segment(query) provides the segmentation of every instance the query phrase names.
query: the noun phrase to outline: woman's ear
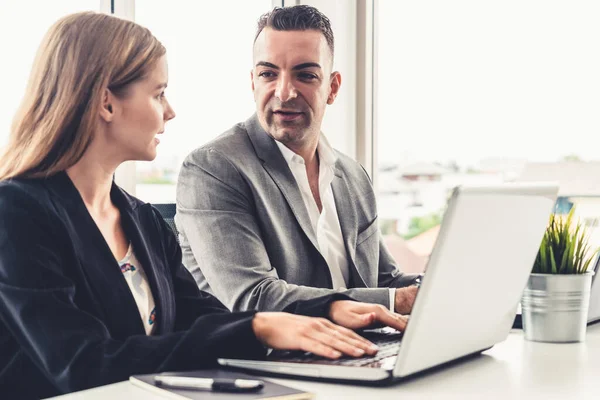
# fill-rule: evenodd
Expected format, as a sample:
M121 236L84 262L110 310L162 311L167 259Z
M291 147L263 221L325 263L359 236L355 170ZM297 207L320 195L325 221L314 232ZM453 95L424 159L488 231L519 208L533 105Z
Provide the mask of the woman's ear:
M113 109L113 105L112 105L114 97L112 93L111 93L109 89L105 89L102 95L102 100L100 110L100 116L104 121L108 123L112 122L114 116Z

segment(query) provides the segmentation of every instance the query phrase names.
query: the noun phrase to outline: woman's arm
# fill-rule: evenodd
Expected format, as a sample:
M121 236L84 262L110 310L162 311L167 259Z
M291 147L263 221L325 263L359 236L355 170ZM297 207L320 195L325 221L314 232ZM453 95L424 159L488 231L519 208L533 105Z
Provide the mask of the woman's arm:
M234 314L226 313L211 299L198 301L205 306L202 316L195 319L188 329L155 337L139 335L121 339L114 338L101 320L79 308L74 300L77 292L86 288L76 287L71 277L66 273L64 237L58 237L52 227L62 222L32 196L14 185L3 183L0 187L0 319L35 365L64 393L128 379L129 375L171 370L195 369L214 365L217 357L253 357L263 354L263 348L255 336L252 328L253 312Z

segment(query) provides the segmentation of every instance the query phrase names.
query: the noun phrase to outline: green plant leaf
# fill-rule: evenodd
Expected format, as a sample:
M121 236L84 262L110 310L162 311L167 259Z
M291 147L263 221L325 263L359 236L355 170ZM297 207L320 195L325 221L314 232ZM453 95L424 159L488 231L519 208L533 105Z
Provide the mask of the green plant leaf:
M553 274L557 274L557 269L554 255L552 246L548 249L550 250L550 254L551 270L550 272Z
M575 207L573 207L565 217L552 213L549 218L546 230L540 244L539 250L533 265L532 272L552 274L582 274L586 272L591 262L600 251L600 247L596 248L592 251L586 226L579 221L575 222Z
M584 264L584 266L581 272L579 273L586 273L592 260L597 256L600 250L600 247L593 252Z

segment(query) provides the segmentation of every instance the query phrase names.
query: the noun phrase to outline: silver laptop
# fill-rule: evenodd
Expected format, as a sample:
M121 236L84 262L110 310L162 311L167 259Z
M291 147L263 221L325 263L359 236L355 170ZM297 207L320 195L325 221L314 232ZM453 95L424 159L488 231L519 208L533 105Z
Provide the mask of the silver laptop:
M592 278L592 283L590 297L590 301L588 311L588 324L600 322L600 279L597 277L600 273L600 256L598 256L595 264L593 269L595 273Z
M384 383L403 378L452 361L480 353L506 338L511 328L519 301L531 270L558 191L557 185L546 183L512 183L492 186L463 186L455 188L449 200L438 237L427 265L426 272L405 332L369 332L365 335L376 342L381 349L376 357L348 358L332 361L309 354L273 354L265 361L230 359L218 359L221 365L274 374L324 380Z

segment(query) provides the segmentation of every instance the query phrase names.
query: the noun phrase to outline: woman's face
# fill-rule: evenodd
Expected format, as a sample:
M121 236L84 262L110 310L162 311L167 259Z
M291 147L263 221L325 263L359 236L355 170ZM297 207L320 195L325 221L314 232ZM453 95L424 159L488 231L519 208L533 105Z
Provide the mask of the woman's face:
M146 77L130 85L122 97L111 96L111 107L114 114L111 122L108 126L108 139L112 148L122 155L125 160L141 160L152 161L156 156L157 146L160 142L157 136L164 132L166 122L175 117L175 113L164 95L168 80L168 73L166 57L162 56Z

